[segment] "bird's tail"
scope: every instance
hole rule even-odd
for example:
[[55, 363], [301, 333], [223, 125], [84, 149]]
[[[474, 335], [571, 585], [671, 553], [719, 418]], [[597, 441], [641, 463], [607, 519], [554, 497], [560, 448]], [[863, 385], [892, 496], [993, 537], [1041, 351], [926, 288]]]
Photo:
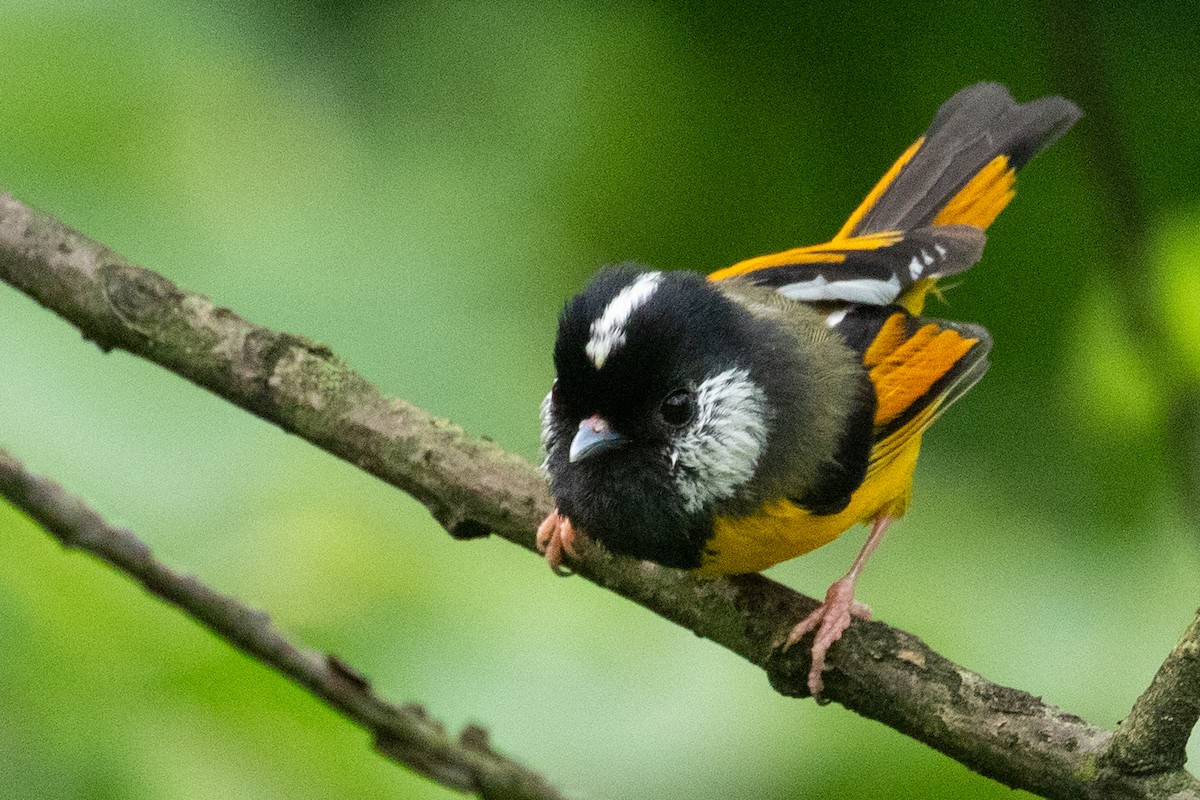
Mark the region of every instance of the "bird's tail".
[[1018, 105], [1005, 87], [995, 83], [979, 83], [959, 91], [941, 106], [927, 132], [910, 146], [877, 184], [834, 237], [834, 241], [864, 236], [885, 231], [906, 231], [931, 226], [963, 224], [986, 229], [1014, 196], [1015, 173], [1033, 156], [1062, 136], [1081, 115], [1076, 105], [1059, 96], [1044, 97]]
[[979, 260], [983, 250], [986, 229], [1014, 196], [1015, 173], [1035, 155], [1065, 133], [1080, 116], [1079, 108], [1061, 96], [1044, 97], [1018, 105], [1004, 86], [994, 83], [981, 83], [962, 89], [941, 106], [928, 130], [903, 153], [829, 242], [752, 258], [711, 274], [710, 280], [738, 279], [774, 288], [791, 299], [809, 302], [843, 302], [880, 305], [899, 303], [917, 315], [938, 279], [963, 272]]

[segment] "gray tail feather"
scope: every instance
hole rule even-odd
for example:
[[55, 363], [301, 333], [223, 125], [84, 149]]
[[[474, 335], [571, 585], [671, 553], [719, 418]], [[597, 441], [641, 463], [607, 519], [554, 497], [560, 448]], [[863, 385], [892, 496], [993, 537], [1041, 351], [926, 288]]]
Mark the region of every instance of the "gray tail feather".
[[962, 89], [943, 104], [926, 133], [922, 145], [879, 199], [854, 228], [853, 236], [889, 230], [907, 230], [929, 225], [940, 210], [981, 170], [999, 155], [1007, 155], [1012, 169], [1019, 169], [1038, 152], [1062, 136], [1082, 114], [1076, 105], [1062, 97], [1049, 96], [1021, 104], [1016, 103], [1006, 88], [999, 84], [984, 82]]

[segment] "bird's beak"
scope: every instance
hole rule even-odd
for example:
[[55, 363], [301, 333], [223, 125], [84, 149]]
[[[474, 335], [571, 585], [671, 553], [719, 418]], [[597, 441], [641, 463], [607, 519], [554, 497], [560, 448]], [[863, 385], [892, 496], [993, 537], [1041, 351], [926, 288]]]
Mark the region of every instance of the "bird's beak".
[[580, 424], [569, 450], [569, 461], [573, 463], [609, 450], [621, 447], [629, 441], [626, 437], [615, 431], [607, 421], [597, 414], [583, 420]]

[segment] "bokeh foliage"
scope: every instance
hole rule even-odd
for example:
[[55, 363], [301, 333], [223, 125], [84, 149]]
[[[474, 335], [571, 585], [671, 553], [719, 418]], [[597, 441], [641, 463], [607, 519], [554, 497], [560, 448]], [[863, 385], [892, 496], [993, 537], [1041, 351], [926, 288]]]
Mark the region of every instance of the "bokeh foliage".
[[[1177, 2], [1052, 11], [1038, 4], [794, 4], [748, 9], [733, 3], [226, 3], [61, 1], [0, 3], [0, 185], [137, 261], [256, 320], [326, 342], [380, 386], [536, 459], [536, 407], [552, 376], [549, 355], [558, 308], [600, 264], [633, 259], [662, 268], [716, 269], [744, 257], [826, 238], [952, 91], [982, 78], [1004, 81], [1019, 99], [1097, 85], [1113, 100], [1023, 173], [1019, 197], [993, 228], [985, 258], [933, 313], [985, 323], [996, 338], [991, 374], [927, 436], [914, 509], [884, 545], [860, 587], [880, 618], [913, 631], [954, 660], [1109, 726], [1122, 717], [1190, 618], [1200, 584], [1200, 540], [1177, 491], [1179, 429], [1171, 421], [1179, 384], [1200, 380], [1200, 94], [1200, 23]], [[268, 611], [296, 639], [340, 653], [395, 700], [420, 700], [449, 723], [484, 722], [499, 747], [540, 769], [571, 794], [594, 797], [1009, 797], [1009, 791], [874, 723], [772, 694], [759, 670], [580, 580], [558, 581], [535, 559], [500, 541], [452, 543], [412, 500], [150, 365], [84, 345], [71, 327], [0, 286], [0, 444], [144, 536], [167, 562]], [[6, 505], [0, 515], [0, 793], [5, 798], [452, 797], [371, 754], [365, 735], [110, 572], [55, 546]], [[1090, 126], [1113, 126], [1128, 153], [1147, 214], [1139, 265], [1113, 264], [1130, 234], [1108, 211], [1102, 161], [1081, 146]], [[813, 595], [846, 568], [862, 538], [858, 532], [772, 574]], [[1114, 271], [1135, 268], [1161, 330], [1130, 326]]]

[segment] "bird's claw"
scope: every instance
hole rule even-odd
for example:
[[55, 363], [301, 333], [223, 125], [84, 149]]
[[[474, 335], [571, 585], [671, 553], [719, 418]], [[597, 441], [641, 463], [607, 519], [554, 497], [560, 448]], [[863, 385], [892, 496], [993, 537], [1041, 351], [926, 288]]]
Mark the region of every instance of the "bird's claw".
[[570, 575], [574, 572], [563, 565], [564, 554], [572, 559], [578, 559], [578, 554], [575, 548], [576, 534], [570, 519], [555, 509], [539, 526], [536, 536], [536, 544], [539, 551], [544, 554], [547, 563], [555, 574], [565, 577]]
[[811, 651], [812, 659], [807, 681], [809, 691], [818, 703], [826, 702], [822, 696], [823, 684], [821, 676], [825, 666], [825, 657], [828, 650], [842, 635], [849, 626], [853, 616], [870, 619], [870, 607], [854, 600], [854, 582], [843, 577], [829, 586], [824, 603], [793, 627], [782, 647], [785, 652], [811, 631], [816, 631]]

